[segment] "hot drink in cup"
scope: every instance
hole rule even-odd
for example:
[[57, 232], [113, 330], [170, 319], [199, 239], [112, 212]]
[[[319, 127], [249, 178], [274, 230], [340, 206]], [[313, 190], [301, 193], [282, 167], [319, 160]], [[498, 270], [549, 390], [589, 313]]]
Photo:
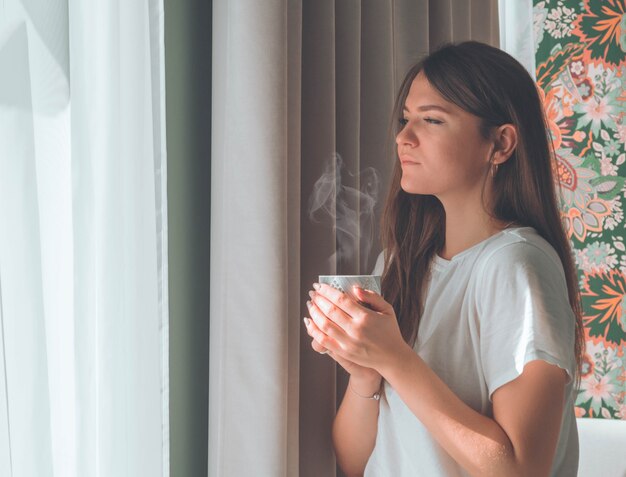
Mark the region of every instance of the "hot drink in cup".
[[377, 275], [321, 275], [319, 278], [319, 283], [325, 283], [345, 293], [355, 301], [366, 306], [366, 305], [358, 300], [353, 291], [353, 286], [358, 286], [364, 289], [370, 290], [380, 294], [381, 292], [381, 276]]

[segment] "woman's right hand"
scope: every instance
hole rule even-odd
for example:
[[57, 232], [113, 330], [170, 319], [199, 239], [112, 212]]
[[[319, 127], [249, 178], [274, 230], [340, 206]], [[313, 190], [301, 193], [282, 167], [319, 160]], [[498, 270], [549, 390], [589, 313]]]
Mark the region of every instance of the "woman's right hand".
[[[331, 352], [318, 343], [316, 340], [312, 340], [311, 347], [319, 353], [326, 354], [332, 358], [338, 363], [350, 374], [353, 384], [357, 382], [363, 382], [363, 386], [358, 386], [363, 388], [372, 387], [377, 390], [376, 383], [378, 383], [378, 388], [383, 377], [374, 369], [364, 367], [340, 357]], [[307, 326], [307, 331], [310, 333]]]

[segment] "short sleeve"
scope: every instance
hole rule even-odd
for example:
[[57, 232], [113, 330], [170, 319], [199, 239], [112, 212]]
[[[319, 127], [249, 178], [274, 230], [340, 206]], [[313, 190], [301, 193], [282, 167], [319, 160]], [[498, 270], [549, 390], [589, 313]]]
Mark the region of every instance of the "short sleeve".
[[565, 276], [558, 256], [551, 247], [547, 251], [526, 241], [507, 245], [497, 250], [487, 259], [477, 282], [477, 308], [481, 361], [490, 401], [495, 390], [518, 377], [528, 362], [539, 359], [566, 369], [570, 382], [575, 373], [575, 319], [569, 301]]

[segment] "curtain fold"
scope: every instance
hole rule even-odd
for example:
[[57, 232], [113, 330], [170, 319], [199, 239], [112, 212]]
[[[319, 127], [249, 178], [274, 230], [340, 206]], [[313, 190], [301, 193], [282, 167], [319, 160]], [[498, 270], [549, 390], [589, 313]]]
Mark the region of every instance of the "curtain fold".
[[339, 475], [332, 448], [331, 424], [348, 378], [329, 358], [313, 352], [301, 319], [306, 314], [307, 291], [321, 273], [370, 273], [380, 249], [379, 223], [393, 159], [389, 123], [395, 93], [408, 67], [441, 42], [474, 38], [498, 46], [497, 2], [493, 0], [472, 1], [392, 0], [384, 2], [369, 0], [274, 0], [266, 2], [216, 0], [213, 4], [213, 107], [212, 126], [210, 370], [209, 381], [209, 476], [245, 475], [252, 467], [258, 475], [302, 476]]
[[[77, 403], [83, 411], [77, 424], [77, 440], [81, 443], [77, 468], [79, 475], [89, 474], [95, 462], [97, 470], [106, 475], [161, 475], [169, 470], [164, 462], [168, 448], [166, 401], [164, 378], [167, 374], [166, 316], [163, 300], [167, 280], [164, 209], [163, 119], [162, 58], [154, 57], [150, 42], [162, 27], [162, 3], [156, 2], [116, 2], [101, 4], [70, 3], [70, 48], [72, 88], [72, 133], [72, 168], [74, 183], [73, 218], [75, 253], [74, 315], [92, 319], [75, 321], [77, 365], [76, 370]], [[162, 52], [163, 39], [160, 33], [158, 44]]]
[[48, 2], [5, 0], [0, 7], [0, 186], [0, 430], [0, 474], [10, 476], [73, 476], [96, 475], [135, 476], [169, 475], [168, 400], [167, 242], [163, 67], [163, 9], [161, 0], [125, 3], [117, 1], [99, 5], [57, 0]]
[[[336, 273], [339, 261], [335, 234], [329, 231], [336, 226], [336, 204], [327, 201], [337, 191], [335, 182], [340, 164], [335, 160], [336, 148], [336, 76], [335, 65], [336, 59], [335, 2], [331, 0], [312, 2], [304, 0], [302, 12], [302, 95], [300, 108], [301, 124], [301, 150], [297, 158], [301, 163], [300, 228], [301, 232], [299, 266], [300, 287], [296, 294], [300, 301], [298, 313], [284, 318], [301, 326], [303, 316], [307, 316], [304, 304], [308, 298], [304, 291], [310, 288], [311, 272], [322, 274]], [[335, 368], [329, 361], [318, 358], [312, 362], [307, 362], [310, 357], [302, 354], [308, 345], [307, 335], [300, 332], [299, 405], [299, 433], [292, 438], [299, 439], [299, 468], [293, 475], [301, 475], [309, 470], [313, 476], [328, 474], [329, 467], [323, 456], [328, 456], [332, 450], [328, 424], [336, 412], [334, 395], [335, 381]], [[313, 200], [313, 185], [323, 174], [326, 182], [318, 191], [327, 196], [314, 199], [321, 201], [323, 214], [317, 213], [314, 220], [319, 221], [318, 227], [314, 226], [310, 216], [309, 205]], [[351, 224], [343, 224], [341, 234], [346, 239], [345, 246], [353, 246], [354, 238], [348, 235], [352, 228]], [[358, 127], [358, 120], [347, 126]], [[305, 472], [304, 463], [309, 467]]]
[[490, 44], [498, 44], [499, 40], [498, 27], [498, 2], [494, 0], [472, 0], [468, 1], [450, 0], [428, 0], [427, 2], [429, 44], [433, 47], [443, 42], [466, 40], [472, 39]]
[[298, 256], [299, 230], [291, 207], [299, 205], [299, 118], [291, 115], [299, 93], [299, 2], [273, 0], [261, 4], [255, 1], [213, 2], [213, 86], [211, 201], [211, 300], [209, 415], [209, 475], [245, 475], [251, 472], [261, 475], [295, 475], [297, 443], [294, 439], [297, 422], [298, 323], [285, 319], [298, 314], [299, 264], [291, 259]]

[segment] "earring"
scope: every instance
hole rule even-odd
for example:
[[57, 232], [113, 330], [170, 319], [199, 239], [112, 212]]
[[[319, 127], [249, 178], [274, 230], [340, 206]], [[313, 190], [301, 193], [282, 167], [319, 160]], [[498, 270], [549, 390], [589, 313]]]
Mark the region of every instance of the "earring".
[[494, 163], [495, 164], [492, 164], [491, 172], [492, 178], [495, 178], [496, 175], [498, 170], [498, 164]]

